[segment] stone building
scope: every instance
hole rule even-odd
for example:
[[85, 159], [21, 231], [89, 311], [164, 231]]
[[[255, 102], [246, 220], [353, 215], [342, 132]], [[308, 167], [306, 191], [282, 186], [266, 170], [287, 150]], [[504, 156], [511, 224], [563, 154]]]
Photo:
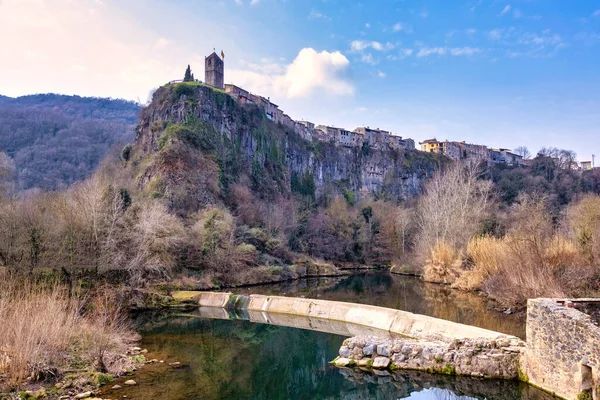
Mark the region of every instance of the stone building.
[[322, 125], [315, 126], [315, 134], [318, 140], [327, 142], [336, 143], [336, 136], [339, 136], [339, 132], [340, 128]]
[[508, 149], [500, 148], [493, 148], [489, 150], [489, 163], [500, 164], [505, 164], [509, 166], [519, 166], [524, 165], [523, 157], [517, 154], [513, 153]]
[[453, 160], [457, 161], [461, 159], [462, 158], [462, 154], [461, 147], [456, 142], [452, 142], [447, 140], [446, 141], [442, 143], [442, 153]]
[[441, 142], [434, 138], [435, 139], [429, 139], [419, 143], [421, 147], [421, 151], [426, 152], [436, 153], [439, 154], [443, 154], [443, 149], [442, 142]]
[[297, 121], [297, 123], [302, 125], [311, 130], [314, 130], [315, 128], [315, 124], [311, 122], [302, 120], [303, 121]]
[[386, 148], [389, 144], [389, 140], [391, 133], [388, 131], [378, 129], [374, 129], [367, 127], [359, 127], [354, 130], [354, 132], [364, 135], [363, 136], [364, 143], [367, 143], [371, 148], [376, 149], [381, 149]]
[[219, 89], [224, 89], [224, 61], [214, 52], [205, 58], [205, 82], [206, 84]]
[[247, 91], [235, 85], [231, 84], [226, 84], [224, 85], [225, 89], [226, 94], [227, 93], [242, 104], [250, 103], [248, 102], [250, 93]]
[[504, 155], [506, 164], [510, 166], [519, 166], [523, 165], [523, 157], [508, 150], [505, 150], [501, 153]]

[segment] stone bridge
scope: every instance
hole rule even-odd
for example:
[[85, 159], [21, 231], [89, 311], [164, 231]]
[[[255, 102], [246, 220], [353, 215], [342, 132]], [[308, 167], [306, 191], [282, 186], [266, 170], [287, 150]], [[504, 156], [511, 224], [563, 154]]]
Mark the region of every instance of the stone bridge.
[[314, 299], [259, 295], [237, 295], [230, 293], [204, 292], [179, 292], [173, 297], [192, 299], [199, 304], [201, 317], [222, 319], [245, 319], [253, 322], [320, 331], [348, 337], [340, 348], [339, 355], [333, 362], [336, 366], [347, 368], [356, 367], [363, 369], [397, 369], [418, 370], [438, 373], [521, 380], [568, 400], [600, 399], [599, 387], [600, 383], [600, 329], [589, 316], [574, 307], [574, 301], [583, 304], [585, 300], [534, 299], [528, 301], [527, 344], [516, 337], [484, 329], [399, 310], [367, 305]]

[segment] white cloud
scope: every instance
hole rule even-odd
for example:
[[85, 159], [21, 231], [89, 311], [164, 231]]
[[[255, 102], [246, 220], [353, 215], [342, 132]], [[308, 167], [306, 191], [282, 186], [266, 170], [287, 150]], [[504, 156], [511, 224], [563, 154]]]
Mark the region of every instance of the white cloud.
[[328, 16], [317, 11], [313, 10], [312, 10], [308, 16], [308, 19], [317, 19], [326, 20], [330, 20], [332, 19]]
[[254, 5], [258, 4], [260, 0], [251, 0], [250, 5]]
[[481, 52], [481, 49], [477, 48], [469, 47], [463, 47], [461, 48], [454, 48], [450, 49], [450, 54], [457, 56], [464, 55], [470, 56]]
[[370, 23], [366, 23], [365, 26], [367, 29], [371, 27]]
[[511, 6], [510, 5], [506, 5], [502, 11], [501, 11], [500, 15], [504, 15], [508, 13], [511, 9]]
[[389, 60], [401, 60], [406, 58], [412, 55], [413, 53], [413, 49], [408, 48], [404, 48], [399, 51], [398, 55], [391, 54], [386, 57]]
[[356, 113], [357, 112], [360, 113], [364, 113], [368, 111], [368, 108], [363, 106], [359, 106], [354, 109]]
[[417, 52], [417, 57], [425, 57], [427, 56], [436, 54], [437, 55], [445, 55], [446, 53], [446, 49], [441, 47], [426, 47], [421, 49], [420, 49], [418, 53]]
[[448, 54], [455, 56], [461, 56], [463, 55], [470, 56], [481, 52], [481, 49], [477, 48], [469, 47], [456, 48], [440, 47], [422, 47], [417, 54], [418, 58], [426, 57], [431, 55], [435, 55], [442, 56]]
[[515, 19], [519, 19], [519, 18], [523, 17], [523, 13], [518, 9], [515, 9], [513, 12], [513, 16]]
[[374, 59], [372, 55], [369, 53], [365, 53], [367, 54], [362, 54], [361, 58], [361, 62], [362, 62], [373, 65], [377, 63]]
[[160, 50], [166, 48], [170, 43], [170, 41], [165, 38], [161, 37], [155, 42], [154, 47], [155, 49]]
[[235, 3], [238, 5], [243, 5], [243, 1], [241, 0], [235, 0]]
[[403, 30], [403, 25], [400, 23], [396, 23], [392, 28], [393, 31], [396, 32]]
[[465, 32], [466, 33], [470, 35], [474, 34], [478, 31], [476, 29], [472, 28], [468, 29], [466, 29]]
[[597, 17], [599, 17], [600, 15], [600, 9], [596, 10], [592, 15], [592, 16]]
[[384, 71], [379, 70], [377, 71], [377, 75], [379, 78], [383, 78], [382, 79], [386, 77], [386, 73], [382, 72]]
[[366, 49], [371, 48], [378, 51], [383, 51], [385, 47], [382, 43], [375, 41], [367, 41], [355, 40], [351, 42], [351, 50], [354, 52], [361, 52]]
[[344, 73], [348, 68], [350, 63], [346, 57], [338, 51], [331, 52], [325, 51], [318, 52], [311, 48], [304, 48], [298, 54], [292, 63], [278, 70], [272, 69], [273, 73], [266, 73], [257, 69], [252, 71], [244, 70], [233, 70], [229, 72], [234, 82], [253, 92], [267, 95], [280, 96], [288, 98], [300, 98], [319, 92], [335, 95], [349, 95], [354, 93], [354, 86], [344, 77]]
[[[193, 55], [171, 42], [169, 38], [158, 35], [135, 22], [110, 5], [93, 0], [1, 0], [0, 5], [0, 37], [4, 38], [0, 55], [0, 66], [11, 74], [0, 74], [0, 87], [4, 95], [20, 95], [26, 93], [55, 92], [71, 94], [105, 96], [145, 100], [149, 91], [152, 87], [182, 76], [186, 64], [191, 62]], [[44, 65], [43, 77], [39, 71], [39, 65]]]
[[549, 29], [545, 29], [541, 34], [533, 33], [528, 32], [523, 34], [518, 40], [520, 44], [537, 46], [554, 45], [558, 45], [562, 43], [562, 37], [557, 34], [553, 34]]
[[493, 40], [500, 40], [502, 37], [502, 32], [504, 32], [500, 29], [494, 29], [488, 33], [488, 36]]
[[428, 13], [427, 11], [424, 11], [419, 14], [422, 18], [427, 18], [429, 14]]

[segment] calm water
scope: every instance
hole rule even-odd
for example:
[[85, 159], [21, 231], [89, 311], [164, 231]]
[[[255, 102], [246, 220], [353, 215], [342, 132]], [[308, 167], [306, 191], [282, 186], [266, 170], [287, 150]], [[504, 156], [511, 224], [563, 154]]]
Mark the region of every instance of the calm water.
[[[146, 365], [133, 377], [139, 385], [118, 390], [105, 389], [99, 397], [110, 398], [178, 400], [183, 399], [403, 399], [499, 399], [548, 400], [552, 397], [521, 383], [444, 376], [413, 372], [376, 375], [353, 370], [335, 368], [327, 364], [335, 357], [344, 337], [335, 335], [293, 328], [253, 323], [241, 320], [215, 320], [202, 318], [196, 313], [161, 312], [144, 314], [139, 318], [139, 331], [143, 337], [141, 346], [149, 350], [146, 358], [164, 360], [163, 364]], [[443, 287], [425, 285], [416, 279], [377, 274], [365, 274], [341, 279], [306, 280], [284, 285], [248, 288], [237, 292], [302, 295], [339, 300], [363, 302], [410, 310], [496, 329], [502, 325], [508, 332], [520, 326], [519, 319], [490, 312], [480, 298], [468, 296], [464, 293], [445, 292]], [[486, 319], [492, 318], [498, 320], [496, 327], [487, 324]], [[182, 367], [174, 368], [167, 364], [180, 361]], [[505, 317], [512, 322], [501, 322]]]
[[480, 327], [525, 338], [525, 316], [521, 314], [507, 315], [492, 309], [492, 304], [482, 296], [469, 292], [454, 290], [442, 285], [426, 283], [417, 278], [380, 272], [372, 272], [344, 277], [307, 279], [272, 285], [263, 285], [231, 290], [239, 294], [263, 294], [313, 298], [368, 304], [402, 310]]

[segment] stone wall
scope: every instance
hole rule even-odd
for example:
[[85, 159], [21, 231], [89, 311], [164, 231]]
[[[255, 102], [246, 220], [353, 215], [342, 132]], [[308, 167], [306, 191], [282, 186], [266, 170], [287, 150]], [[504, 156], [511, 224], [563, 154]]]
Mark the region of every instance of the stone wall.
[[494, 339], [483, 338], [471, 339], [456, 339], [452, 341], [436, 340], [438, 341], [418, 340], [407, 338], [395, 338], [389, 339], [373, 336], [360, 336], [346, 339], [339, 351], [339, 357], [334, 360], [334, 364], [340, 367], [355, 366], [364, 368], [385, 369], [393, 370], [398, 369], [418, 370], [451, 375], [466, 375], [490, 378], [511, 379], [519, 379], [519, 361], [521, 353], [525, 349], [524, 344], [520, 339], [507, 337]]
[[532, 299], [528, 301], [527, 314], [527, 335], [526, 354], [523, 360], [523, 368], [528, 382], [567, 399], [600, 399], [600, 328], [594, 324], [590, 316], [570, 307], [565, 306], [570, 303], [553, 299]]

